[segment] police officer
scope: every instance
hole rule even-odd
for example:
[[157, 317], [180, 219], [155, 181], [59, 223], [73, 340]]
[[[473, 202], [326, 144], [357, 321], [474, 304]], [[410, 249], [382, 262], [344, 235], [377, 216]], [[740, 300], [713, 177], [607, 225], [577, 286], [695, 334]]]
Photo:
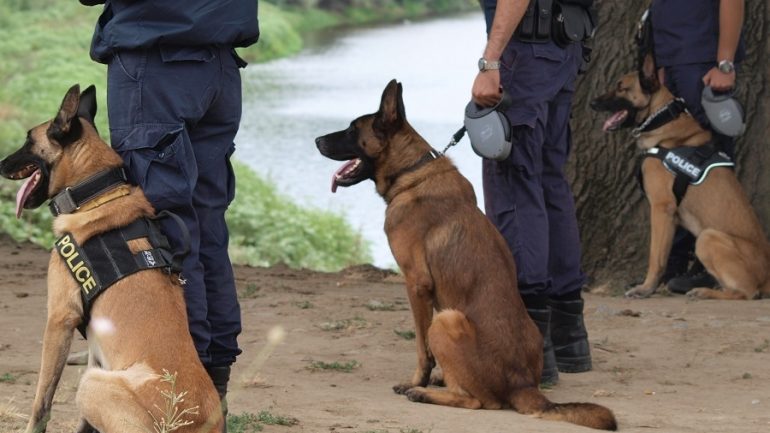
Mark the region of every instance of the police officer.
[[[673, 94], [684, 99], [690, 112], [706, 129], [710, 125], [701, 104], [701, 93], [706, 85], [718, 92], [726, 92], [734, 89], [736, 80], [735, 64], [744, 58], [744, 48], [741, 39], [741, 31], [744, 15], [744, 0], [652, 0], [650, 11], [656, 65], [662, 69], [663, 81]], [[685, 293], [695, 287], [715, 287], [716, 281], [705, 270], [698, 260], [687, 270], [688, 263], [693, 254], [695, 238], [680, 226], [677, 230], [664, 278], [668, 280], [668, 290], [677, 293]], [[734, 157], [734, 142], [732, 138], [714, 134], [721, 149], [732, 158]]]
[[509, 1], [483, 0], [488, 38], [473, 86], [472, 97], [479, 105], [490, 106], [499, 100], [502, 86], [513, 100], [506, 114], [512, 125], [512, 153], [506, 161], [483, 160], [483, 184], [486, 214], [505, 238], [514, 256], [517, 268], [519, 289], [528, 311], [544, 338], [544, 365], [541, 381], [554, 383], [558, 380], [558, 372], [580, 372], [592, 369], [586, 330], [583, 323], [583, 302], [580, 292], [586, 280], [580, 266], [581, 249], [573, 195], [563, 172], [571, 145], [569, 121], [575, 82], [582, 59], [582, 47], [580, 43], [559, 46], [553, 42], [545, 28], [522, 30], [525, 23], [531, 27], [533, 20], [547, 25], [551, 20], [550, 1], [513, 0]]
[[[112, 146], [123, 158], [131, 180], [141, 186], [156, 210], [171, 210], [183, 219], [191, 235], [191, 252], [185, 261], [182, 273], [190, 332], [200, 358], [224, 401], [232, 363], [241, 352], [236, 339], [241, 330], [240, 312], [228, 249], [228, 232], [224, 215], [234, 196], [235, 181], [230, 159], [241, 116], [241, 81], [239, 68], [246, 65], [233, 49], [254, 44], [259, 36], [256, 0], [234, 0], [226, 2], [199, 0], [138, 1], [134, 0], [80, 0], [86, 5], [105, 4], [97, 24], [91, 46], [91, 58], [108, 66], [108, 111]], [[175, 246], [183, 244], [181, 232], [172, 222], [165, 221], [164, 229]]]

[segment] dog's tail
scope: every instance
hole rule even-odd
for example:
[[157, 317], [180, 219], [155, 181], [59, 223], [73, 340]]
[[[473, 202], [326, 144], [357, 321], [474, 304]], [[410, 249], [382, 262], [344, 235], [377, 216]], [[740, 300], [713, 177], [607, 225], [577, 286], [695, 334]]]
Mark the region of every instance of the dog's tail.
[[518, 389], [511, 398], [511, 406], [518, 412], [524, 414], [532, 414], [544, 419], [562, 421], [597, 429], [615, 431], [617, 430], [617, 423], [613, 413], [608, 408], [591, 403], [568, 403], [560, 404], [551, 402], [535, 387]]

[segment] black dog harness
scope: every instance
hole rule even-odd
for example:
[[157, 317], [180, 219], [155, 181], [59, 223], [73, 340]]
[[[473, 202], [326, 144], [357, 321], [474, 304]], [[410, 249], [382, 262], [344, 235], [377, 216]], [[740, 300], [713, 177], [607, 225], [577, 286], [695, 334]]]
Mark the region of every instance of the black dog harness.
[[[173, 253], [166, 237], [162, 234], [158, 220], [167, 217], [179, 219], [179, 217], [167, 211], [161, 211], [155, 219], [141, 218], [125, 226], [89, 238], [83, 245], [79, 245], [70, 233], [66, 233], [55, 242], [55, 248], [79, 286], [83, 308], [83, 320], [78, 328], [83, 337], [89, 321], [91, 307], [96, 298], [116, 282], [139, 271], [151, 269], [161, 269], [170, 274], [181, 272], [183, 259], [189, 251], [189, 235], [183, 251]], [[133, 255], [126, 242], [147, 237], [152, 247]], [[183, 223], [178, 219], [178, 224], [183, 228]]]
[[[716, 167], [735, 167], [734, 163], [724, 152], [720, 151], [711, 143], [696, 147], [683, 146], [670, 149], [655, 147], [646, 150], [642, 155], [642, 162], [649, 157], [660, 159], [666, 169], [675, 176], [673, 191], [679, 206], [689, 185], [699, 185], [704, 181], [711, 170]], [[640, 163], [639, 180], [643, 190], [643, 181]]]
[[[71, 233], [64, 233], [53, 245], [79, 287], [83, 306], [83, 319], [77, 328], [84, 337], [90, 317], [91, 306], [97, 297], [118, 281], [139, 271], [153, 269], [160, 269], [170, 274], [181, 272], [183, 259], [190, 252], [190, 237], [189, 232], [180, 217], [168, 211], [161, 211], [153, 218], [142, 217], [124, 226], [93, 236], [81, 245], [76, 242]], [[126, 175], [123, 168], [113, 168], [99, 173], [72, 187], [66, 188], [51, 200], [49, 207], [54, 216], [75, 212], [87, 203], [126, 185]], [[180, 228], [183, 239], [182, 251], [172, 252], [168, 239], [162, 233], [159, 221], [166, 218], [172, 218]], [[129, 248], [128, 241], [147, 238], [152, 248], [133, 254]]]

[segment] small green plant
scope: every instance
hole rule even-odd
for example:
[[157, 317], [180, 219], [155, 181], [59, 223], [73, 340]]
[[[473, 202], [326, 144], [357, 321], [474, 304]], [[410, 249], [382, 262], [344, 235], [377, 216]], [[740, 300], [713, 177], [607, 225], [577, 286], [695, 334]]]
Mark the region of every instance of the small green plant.
[[314, 307], [314, 306], [311, 302], [307, 301], [302, 301], [298, 302], [295, 302], [294, 305], [299, 308], [302, 309], [309, 309]]
[[422, 433], [422, 431], [418, 429], [414, 428], [408, 428], [406, 429], [400, 429], [400, 433]]
[[765, 339], [763, 343], [754, 349], [755, 352], [757, 353], [761, 353], [767, 350], [770, 345], [770, 340], [766, 339]]
[[228, 433], [248, 433], [263, 431], [263, 424], [268, 425], [292, 426], [298, 424], [299, 420], [293, 417], [288, 416], [274, 415], [268, 411], [261, 411], [256, 415], [252, 413], [244, 413], [240, 415], [229, 415], [227, 419], [227, 429]]
[[255, 298], [259, 296], [259, 288], [257, 284], [252, 282], [247, 284], [245, 289], [241, 292], [241, 297], [246, 298]]
[[0, 377], [0, 383], [8, 383], [12, 384], [16, 382], [17, 379], [18, 378], [10, 373], [6, 373], [1, 376]]
[[750, 373], [747, 372], [742, 375], [742, 379], [748, 380], [746, 379], [751, 379], [752, 377], [751, 373]]
[[405, 331], [394, 330], [394, 333], [400, 337], [406, 340], [411, 340], [415, 339], [416, 335], [415, 331], [411, 330], [403, 330]]
[[153, 419], [153, 428], [156, 433], [170, 433], [182, 427], [192, 424], [194, 421], [184, 418], [189, 415], [197, 415], [199, 406], [184, 408], [181, 406], [188, 391], [176, 392], [176, 382], [177, 376], [176, 372], [172, 374], [164, 369], [160, 381], [170, 384], [170, 389], [165, 391], [159, 390], [165, 401], [165, 405], [163, 409], [155, 405], [155, 407], [160, 413], [160, 417], [157, 417], [152, 411], [148, 411]]
[[331, 370], [340, 372], [349, 373], [362, 365], [357, 360], [352, 360], [344, 363], [342, 363], [335, 361], [331, 363], [327, 363], [323, 361], [312, 361], [308, 368], [312, 370]]
[[335, 331], [355, 329], [362, 329], [368, 327], [368, 322], [364, 318], [356, 316], [355, 318], [349, 319], [338, 320], [329, 322], [324, 322], [318, 325], [319, 328], [325, 331]]
[[291, 426], [295, 425], [299, 423], [298, 419], [293, 417], [277, 415], [274, 415], [267, 411], [261, 411], [257, 416], [258, 421], [264, 424], [271, 425]]
[[371, 311], [396, 311], [396, 305], [392, 303], [389, 303], [376, 300], [371, 300], [365, 304], [366, 308]]
[[227, 420], [227, 429], [228, 433], [250, 433], [262, 431], [263, 427], [257, 416], [251, 413], [246, 413], [239, 415], [228, 415]]

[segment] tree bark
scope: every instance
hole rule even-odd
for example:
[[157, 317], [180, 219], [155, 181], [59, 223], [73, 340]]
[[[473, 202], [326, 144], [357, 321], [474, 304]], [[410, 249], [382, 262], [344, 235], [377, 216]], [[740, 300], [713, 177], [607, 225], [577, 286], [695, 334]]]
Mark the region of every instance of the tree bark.
[[[646, 270], [649, 244], [649, 208], [637, 179], [638, 150], [628, 130], [605, 135], [600, 129], [605, 115], [593, 112], [589, 107], [591, 99], [604, 92], [623, 74], [635, 69], [636, 49], [634, 38], [637, 23], [649, 1], [598, 0], [599, 26], [593, 45], [593, 54], [589, 69], [578, 81], [572, 118], [573, 148], [568, 170], [576, 201], [583, 245], [583, 267], [595, 285], [607, 284], [612, 291], [619, 293], [630, 283], [641, 280]], [[738, 140], [736, 154], [737, 174], [767, 233], [770, 226], [770, 156], [770, 10], [765, 0], [747, 0], [743, 34], [748, 56], [740, 66], [737, 95], [746, 112], [747, 132]]]

